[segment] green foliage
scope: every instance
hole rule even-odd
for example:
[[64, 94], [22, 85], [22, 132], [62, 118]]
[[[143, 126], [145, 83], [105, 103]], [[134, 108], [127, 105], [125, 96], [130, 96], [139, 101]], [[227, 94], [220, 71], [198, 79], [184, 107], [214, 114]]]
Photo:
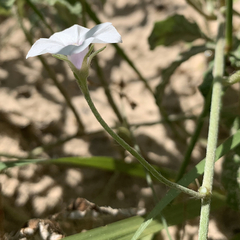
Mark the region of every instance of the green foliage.
[[239, 240], [240, 238], [240, 233], [237, 234], [232, 238], [229, 240]]
[[227, 204], [231, 207], [236, 210], [240, 210], [240, 181], [239, 183], [240, 175], [240, 155], [235, 153], [232, 153], [227, 155], [224, 159], [224, 161], [222, 167], [223, 171], [222, 172], [222, 182], [227, 192]]
[[234, 69], [235, 70], [240, 69], [240, 40], [236, 37], [234, 37], [233, 40], [233, 45], [232, 50], [229, 54], [229, 60], [231, 65]]
[[34, 3], [45, 4], [52, 6], [53, 6], [57, 7], [62, 5], [63, 6], [68, 9], [70, 13], [79, 16], [81, 13], [82, 9], [81, 4], [77, 1], [58, 0], [35, 0], [31, 1]]
[[[240, 152], [239, 148], [236, 148], [236, 149], [227, 154], [224, 159], [222, 166], [222, 173], [221, 177], [223, 186], [224, 186], [227, 193], [226, 200], [228, 205], [232, 208], [236, 210], [240, 210], [240, 181], [239, 183], [240, 175]], [[240, 122], [239, 116], [236, 116], [234, 120], [232, 122], [232, 132], [236, 132], [239, 128]]]
[[[160, 214], [161, 214], [162, 210], [176, 198], [180, 193], [181, 192], [174, 190], [176, 189], [170, 189], [166, 195], [162, 198], [154, 208], [148, 215], [140, 226], [137, 232], [136, 231], [136, 236], [140, 236], [140, 235], [149, 224]], [[234, 135], [230, 137], [222, 144], [217, 148], [216, 153], [216, 161], [221, 157], [228, 153], [230, 151], [236, 148], [240, 145], [240, 130], [238, 130]], [[204, 170], [205, 163], [205, 159], [204, 158], [201, 162], [196, 165], [193, 169], [183, 176], [183, 177], [178, 183], [184, 186], [187, 186], [197, 178], [203, 174]]]
[[[136, 217], [125, 220], [67, 238], [68, 240], [83, 239], [97, 239], [101, 240], [112, 239], [137, 239], [160, 231], [163, 227], [160, 214], [163, 213], [169, 225], [173, 225], [178, 224], [199, 215], [200, 206], [200, 202], [192, 199], [182, 204], [174, 205], [167, 207], [179, 194], [179, 191], [171, 189], [161, 200], [148, 215], [145, 219], [142, 217]], [[36, 19], [32, 27], [39, 27], [44, 31], [42, 25], [53, 31], [50, 23], [56, 23], [55, 29], [62, 27], [60, 23], [64, 22], [66, 26], [80, 22], [84, 14], [97, 24], [101, 23], [98, 16], [91, 8], [91, 4], [83, 1], [83, 7], [79, 0], [22, 0], [21, 3], [26, 3], [23, 8], [24, 12], [26, 6], [31, 8], [31, 17]], [[120, 172], [135, 177], [145, 178], [146, 175], [142, 165], [134, 163], [128, 164], [123, 161], [109, 157], [67, 157], [62, 158], [47, 160], [34, 159], [22, 160], [11, 162], [0, 162], [0, 170], [5, 171], [11, 167], [19, 167], [28, 164], [56, 164], [73, 165], [77, 167], [90, 167], [102, 170]], [[208, 37], [204, 35], [197, 24], [186, 19], [184, 16], [176, 14], [162, 21], [155, 22], [154, 27], [148, 39], [151, 51], [158, 46], [170, 46], [180, 41], [189, 42], [199, 39], [203, 39], [209, 41]], [[145, 86], [156, 100], [157, 105], [161, 106], [161, 101], [164, 96], [164, 91], [172, 75], [180, 65], [188, 60], [193, 56], [212, 48], [207, 43], [202, 45], [192, 46], [186, 51], [182, 52], [175, 61], [161, 71], [161, 80], [154, 92], [137, 68], [133, 60], [132, 62], [126, 52], [116, 44], [114, 46], [117, 52], [129, 65], [137, 74], [139, 79], [144, 82]], [[226, 189], [227, 195], [227, 203], [236, 210], [240, 209], [240, 188], [239, 184], [240, 172], [240, 153], [237, 151], [227, 155], [223, 164], [222, 182]], [[217, 150], [217, 159], [240, 145], [240, 131], [237, 131], [233, 136], [225, 141]], [[197, 178], [202, 175], [204, 170], [205, 160], [202, 160], [178, 182], [180, 185], [187, 186]], [[211, 61], [204, 76], [203, 81], [199, 89], [205, 99], [208, 97], [212, 89], [213, 77], [212, 73], [213, 69]], [[240, 42], [236, 37], [233, 49], [226, 58], [233, 71], [240, 69]], [[117, 129], [120, 136], [133, 147], [134, 144], [131, 129], [121, 126]], [[16, 0], [0, 0], [0, 15], [3, 10], [9, 13]], [[224, 197], [217, 194], [213, 195], [212, 205], [214, 209], [221, 208], [224, 204]], [[169, 179], [174, 179], [176, 174], [175, 172], [152, 165], [156, 170], [160, 172]], [[78, 71], [71, 63], [66, 56], [54, 55], [60, 59], [66, 61], [75, 73], [76, 79]], [[233, 75], [228, 79], [228, 85], [238, 80], [239, 75]], [[230, 121], [229, 128], [236, 116], [225, 113], [225, 117]], [[46, 20], [46, 12], [51, 13], [51, 21]], [[233, 73], [226, 72], [226, 76]], [[89, 64], [91, 59], [94, 55], [89, 58]]]
[[[144, 219], [143, 217], [133, 217], [128, 219], [124, 220], [102, 227], [95, 229], [82, 233], [67, 237], [66, 240], [96, 240], [94, 239], [103, 240], [116, 240], [114, 239], [123, 240], [127, 240], [131, 239], [134, 233], [138, 227]], [[173, 205], [169, 207], [164, 210], [163, 214], [169, 226], [175, 225], [181, 223], [185, 221], [193, 218], [199, 215], [200, 207], [200, 202], [193, 199], [188, 201], [180, 204]], [[153, 221], [152, 221], [150, 225], [146, 228], [144, 232], [142, 232], [140, 238], [147, 236], [147, 235], [161, 231], [164, 227], [161, 220], [161, 216], [160, 216]], [[225, 205], [225, 201], [224, 196], [218, 194], [214, 194], [212, 200], [213, 210], [219, 209]]]
[[[8, 162], [0, 162], [0, 171], [2, 171], [12, 167], [18, 167], [23, 166], [29, 164], [57, 164], [74, 165], [78, 167], [89, 167], [98, 169], [102, 170], [113, 171], [121, 172], [134, 177], [138, 177], [145, 178], [145, 171], [141, 165], [137, 163], [126, 163], [122, 160], [116, 159], [109, 157], [100, 157], [94, 156], [96, 157], [68, 157], [48, 160], [38, 159], [33, 159], [21, 160]], [[173, 171], [164, 169], [165, 168], [161, 168], [154, 166], [156, 170], [161, 172], [168, 178], [174, 178], [175, 173]]]
[[212, 61], [209, 65], [208, 69], [204, 74], [203, 81], [202, 83], [198, 88], [205, 99], [206, 97], [207, 99], [208, 94], [210, 93], [212, 89], [213, 79], [213, 73], [212, 75], [213, 67], [213, 63]]
[[0, 0], [0, 7], [5, 8], [3, 9], [8, 10], [12, 7], [16, 0]]
[[195, 22], [191, 22], [187, 20], [184, 16], [176, 14], [170, 17], [165, 20], [157, 22], [155, 22], [154, 27], [151, 34], [148, 39], [150, 47], [151, 51], [152, 50], [157, 46], [161, 45], [168, 46], [172, 45], [178, 42], [179, 41], [191, 42], [197, 39], [202, 38], [206, 38], [199, 28], [197, 24]]

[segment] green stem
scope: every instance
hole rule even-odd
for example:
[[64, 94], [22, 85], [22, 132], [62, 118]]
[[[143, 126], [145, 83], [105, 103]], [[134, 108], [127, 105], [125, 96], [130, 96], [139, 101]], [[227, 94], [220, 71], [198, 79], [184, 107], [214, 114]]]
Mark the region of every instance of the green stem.
[[[104, 76], [103, 72], [100, 66], [99, 65], [97, 55], [94, 57], [94, 61], [96, 66], [96, 71], [102, 86], [104, 89], [105, 94], [107, 97], [109, 103], [117, 117], [120, 123], [123, 123], [123, 119], [121, 114], [115, 102], [109, 89], [109, 85], [105, 79]], [[81, 0], [82, 8], [82, 14], [83, 26], [86, 27], [86, 7], [85, 3], [86, 4], [85, 0]]]
[[190, 158], [195, 145], [199, 137], [204, 121], [205, 118], [209, 110], [211, 99], [211, 93], [209, 93], [209, 94], [205, 101], [204, 107], [198, 119], [196, 124], [196, 128], [192, 136], [190, 141], [181, 166], [177, 177], [176, 180], [177, 183], [183, 176], [190, 161]]
[[95, 107], [95, 106], [91, 99], [88, 89], [80, 87], [84, 85], [86, 84], [79, 82], [82, 80], [77, 80], [79, 85], [91, 110], [98, 121], [102, 126], [109, 134], [109, 135], [113, 137], [115, 141], [119, 143], [119, 144], [136, 158], [157, 180], [172, 188], [177, 189], [175, 190], [181, 191], [194, 197], [199, 199], [203, 197], [205, 195], [200, 194], [197, 192], [177, 184], [172, 182], [165, 178], [151, 165], [134, 149], [130, 146], [112, 130], [102, 118]]
[[89, 74], [89, 69], [92, 58], [102, 51], [105, 47], [97, 51], [92, 53], [93, 46], [91, 46], [88, 53], [84, 58], [81, 69], [79, 70], [75, 68], [71, 62], [64, 57], [60, 57], [56, 55], [55, 56], [59, 58], [68, 62], [70, 67], [73, 71], [75, 78], [76, 76], [77, 83], [81, 90], [92, 112], [98, 121], [102, 126], [109, 134], [118, 143], [126, 150], [134, 156], [143, 166], [147, 170], [159, 181], [170, 187], [200, 199], [204, 197], [205, 195], [182, 186], [178, 184], [174, 183], [163, 177], [164, 176], [160, 173], [141, 156], [135, 149], [130, 146], [110, 128], [100, 115], [91, 99], [87, 83], [87, 78]]
[[206, 193], [206, 197], [202, 199], [201, 211], [200, 218], [199, 235], [198, 240], [205, 240], [207, 239], [209, 219], [210, 208], [212, 188], [214, 172], [214, 164], [216, 155], [216, 151], [218, 134], [218, 129], [219, 123], [221, 102], [222, 86], [222, 79], [224, 71], [224, 20], [223, 16], [219, 14], [218, 20], [219, 24], [217, 41], [216, 46], [215, 52], [214, 69], [213, 76], [214, 76], [212, 96], [212, 100], [210, 114], [210, 122], [208, 136], [208, 141], [206, 157], [206, 161], [204, 170], [204, 174], [202, 186], [198, 191]]
[[227, 6], [225, 7], [227, 7], [226, 12], [226, 37], [225, 35], [226, 41], [225, 46], [225, 50], [227, 54], [231, 51], [232, 47], [232, 23], [233, 7], [233, 1], [231, 0], [227, 0], [226, 2]]

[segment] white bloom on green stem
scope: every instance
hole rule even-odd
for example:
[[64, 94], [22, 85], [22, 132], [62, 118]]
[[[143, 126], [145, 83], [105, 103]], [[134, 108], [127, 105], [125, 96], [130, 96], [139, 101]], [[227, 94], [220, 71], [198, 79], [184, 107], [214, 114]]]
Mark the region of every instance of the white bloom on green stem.
[[97, 25], [91, 29], [86, 28], [78, 25], [75, 25], [60, 32], [55, 33], [49, 38], [41, 38], [35, 42], [27, 54], [26, 58], [41, 55], [46, 53], [55, 54], [61, 54], [67, 56], [77, 69], [81, 68], [83, 60], [89, 49], [88, 48], [90, 44], [95, 43], [118, 43], [122, 42], [120, 35], [110, 22]]

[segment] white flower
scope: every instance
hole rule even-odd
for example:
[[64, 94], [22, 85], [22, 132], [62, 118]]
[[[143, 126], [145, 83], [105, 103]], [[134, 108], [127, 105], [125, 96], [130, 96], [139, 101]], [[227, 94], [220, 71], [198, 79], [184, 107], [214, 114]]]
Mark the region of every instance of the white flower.
[[77, 69], [81, 68], [83, 60], [85, 56], [88, 52], [88, 46], [92, 43], [115, 43], [122, 42], [120, 35], [112, 24], [108, 22], [97, 25], [91, 29], [86, 28], [78, 25], [75, 25], [60, 32], [54, 33], [49, 39], [45, 38], [41, 38], [35, 42], [27, 54], [26, 58], [41, 55], [46, 53], [55, 54], [59, 54], [66, 55], [70, 61], [74, 64]]

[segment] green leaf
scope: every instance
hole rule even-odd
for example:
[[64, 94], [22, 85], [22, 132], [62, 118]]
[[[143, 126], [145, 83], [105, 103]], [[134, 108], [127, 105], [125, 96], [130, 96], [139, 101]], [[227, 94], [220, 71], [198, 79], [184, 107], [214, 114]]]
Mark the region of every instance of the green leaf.
[[1, 171], [8, 168], [14, 167], [18, 167], [23, 166], [28, 164], [39, 163], [44, 161], [45, 160], [37, 159], [30, 159], [28, 160], [9, 161], [4, 161], [6, 162], [2, 161], [0, 163], [0, 171]]
[[[125, 230], [129, 229], [125, 237], [115, 238], [110, 238], [109, 235], [102, 239], [114, 239], [129, 240], [140, 225], [141, 231], [137, 231], [137, 236], [142, 236], [142, 232], [150, 234], [155, 231], [159, 231], [159, 227], [158, 216], [167, 205], [175, 198], [179, 195], [179, 192], [171, 188], [168, 193], [161, 200], [149, 214], [145, 219], [141, 217], [136, 217], [127, 219], [127, 224], [123, 222], [125, 226], [117, 225], [115, 229], [111, 228], [110, 231]], [[52, 160], [36, 160], [9, 162], [0, 162], [0, 170], [15, 166], [20, 166], [25, 164], [34, 163], [54, 163], [73, 164], [73, 163], [81, 165], [82, 164], [86, 166], [92, 166], [104, 169], [113, 169], [113, 168], [126, 173], [128, 172], [134, 175], [141, 175], [143, 170], [138, 170], [130, 164], [128, 169], [128, 164], [124, 165], [121, 161], [120, 165], [116, 164], [117, 160], [112, 158], [106, 157], [96, 157], [86, 158], [73, 157], [69, 158], [63, 158]], [[226, 140], [217, 148], [216, 155], [216, 161], [221, 157], [238, 146], [240, 143], [240, 129], [234, 135], [230, 137]], [[205, 162], [205, 159], [204, 159], [182, 178], [178, 183], [184, 186], [188, 186], [192, 182], [201, 175], [203, 174]], [[101, 231], [108, 229], [112, 224], [107, 227], [100, 228], [100, 232], [96, 229], [89, 231], [84, 235], [87, 238], [76, 238], [76, 236], [79, 237], [79, 235], [72, 236], [73, 238], [67, 238], [71, 240], [78, 239], [89, 239], [86, 234], [90, 232], [92, 234], [96, 232], [97, 235], [92, 235], [93, 237], [92, 239], [97, 239], [93, 236], [102, 236], [99, 234], [104, 234], [106, 233]], [[212, 207], [216, 207], [217, 205], [212, 203]], [[145, 231], [146, 227], [149, 232]], [[197, 202], [195, 199], [191, 201]], [[169, 211], [165, 209], [166, 213]], [[137, 219], [133, 221], [131, 219]], [[96, 238], [100, 240], [101, 238]], [[184, 214], [180, 215], [183, 216]]]
[[208, 69], [204, 74], [203, 81], [202, 83], [198, 88], [201, 93], [205, 99], [206, 99], [209, 93], [212, 89], [213, 81], [213, 73], [212, 75], [213, 67], [213, 60], [209, 65]]
[[240, 175], [240, 156], [237, 154], [232, 153], [225, 157], [222, 167], [222, 182], [227, 192], [227, 204], [232, 208], [236, 210], [240, 210], [240, 181], [239, 183]]
[[157, 46], [161, 45], [168, 46], [172, 45], [178, 42], [179, 41], [191, 42], [197, 39], [202, 38], [206, 38], [199, 28], [197, 24], [195, 22], [191, 22], [186, 19], [183, 15], [179, 15], [177, 14], [170, 17], [165, 20], [157, 22], [155, 22], [154, 27], [151, 34], [148, 39], [150, 47], [151, 51], [152, 50]]
[[5, 10], [9, 10], [13, 5], [15, 1], [16, 0], [0, 0], [0, 7], [4, 8]]
[[[144, 230], [162, 211], [166, 206], [180, 194], [180, 192], [175, 190], [176, 189], [170, 189], [168, 193], [162, 198], [154, 208], [148, 215], [137, 231], [135, 235], [136, 238], [132, 238], [134, 239], [138, 239], [137, 238]], [[237, 147], [240, 143], [240, 130], [238, 130], [235, 134], [224, 141], [224, 143], [219, 146], [216, 151], [216, 157], [215, 161], [216, 161], [230, 151]], [[204, 158], [201, 162], [196, 165], [193, 169], [183, 176], [183, 177], [178, 183], [184, 186], [187, 186], [197, 178], [203, 174], [204, 170], [205, 163], [205, 159]]]
[[237, 234], [233, 237], [229, 240], [239, 240], [240, 238], [240, 233]]
[[233, 44], [232, 51], [231, 51], [229, 56], [229, 60], [231, 64], [231, 67], [234, 69], [229, 73], [231, 74], [233, 70], [236, 70], [240, 68], [240, 41], [237, 37], [233, 36]]
[[[126, 163], [122, 160], [117, 159], [110, 157], [100, 157], [94, 156], [96, 157], [70, 157], [54, 159], [49, 160], [37, 159], [21, 160], [17, 161], [5, 162], [0, 162], [0, 171], [11, 167], [19, 167], [25, 165], [34, 163], [43, 164], [72, 164], [78, 166], [82, 166], [95, 168], [103, 170], [112, 171], [118, 171], [132, 176], [144, 178], [146, 174], [144, 169], [141, 164], [135, 163]], [[153, 166], [157, 169], [155, 170], [162, 172], [165, 177], [174, 179], [174, 172], [169, 170], [163, 169], [156, 166]]]
[[[106, 226], [90, 230], [86, 232], [70, 236], [64, 239], [69, 240], [117, 240], [115, 239], [122, 240], [127, 240], [131, 239], [131, 238], [138, 227], [145, 218], [137, 216], [136, 217], [132, 217], [124, 220], [113, 223]], [[180, 204], [173, 205], [169, 207], [164, 210], [163, 214], [169, 226], [175, 225], [184, 222], [189, 219], [191, 219], [199, 215], [200, 209], [200, 202], [193, 199], [188, 201]], [[141, 238], [160, 231], [165, 228], [161, 222], [161, 216], [152, 221], [146, 230], [141, 234]], [[225, 198], [221, 195], [217, 194], [213, 194], [212, 203], [212, 210], [217, 210], [225, 205]]]
[[157, 105], [160, 106], [166, 85], [167, 85], [170, 79], [170, 78], [175, 71], [181, 64], [189, 59], [193, 56], [205, 51], [209, 49], [209, 47], [205, 45], [201, 45], [197, 46], [194, 46], [192, 47], [188, 50], [184, 52], [180, 53], [176, 61], [172, 62], [172, 64], [168, 67], [162, 70], [161, 75], [161, 80], [159, 84], [157, 85], [155, 95]]

